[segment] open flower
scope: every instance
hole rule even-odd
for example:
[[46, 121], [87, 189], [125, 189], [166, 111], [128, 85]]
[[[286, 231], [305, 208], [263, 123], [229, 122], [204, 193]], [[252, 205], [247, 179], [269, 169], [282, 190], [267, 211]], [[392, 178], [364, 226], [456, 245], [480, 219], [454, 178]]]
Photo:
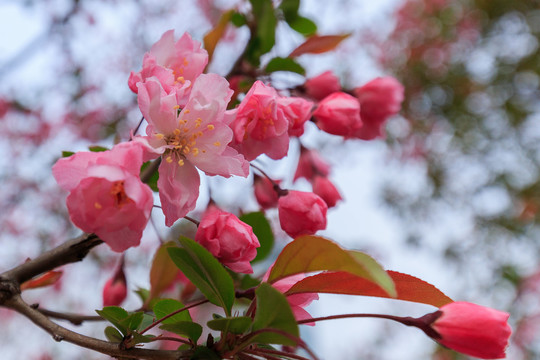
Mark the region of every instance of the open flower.
[[139, 179], [139, 174], [143, 159], [143, 147], [139, 144], [131, 142], [117, 145], [107, 152], [79, 152], [67, 158], [59, 159], [52, 169], [53, 174], [60, 187], [70, 192], [66, 201], [71, 220], [74, 224], [85, 232], [94, 233], [110, 246], [113, 251], [121, 252], [132, 246], [138, 246], [144, 229], [148, 221], [153, 204], [153, 197], [151, 189]]
[[252, 273], [253, 270], [250, 263], [257, 255], [257, 249], [261, 245], [253, 232], [252, 227], [238, 219], [235, 215], [221, 210], [215, 206], [210, 206], [204, 214], [198, 227], [195, 240], [203, 246], [219, 260], [223, 264], [235, 272], [246, 273]]
[[208, 62], [208, 56], [207, 51], [201, 48], [201, 43], [193, 40], [188, 33], [184, 33], [180, 39], [175, 42], [174, 37], [174, 30], [169, 30], [163, 34], [159, 41], [154, 44], [149, 52], [146, 53], [143, 59], [143, 65], [142, 70], [136, 73], [132, 71], [128, 81], [129, 88], [134, 92], [138, 93], [138, 83], [144, 82], [149, 78], [156, 77], [167, 94], [175, 93], [177, 100], [177, 104], [182, 106], [186, 104], [192, 86], [196, 78], [202, 73]]
[[233, 133], [224, 114], [232, 93], [225, 78], [215, 74], [202, 74], [196, 79], [186, 106], [180, 111], [174, 94], [166, 94], [159, 82], [153, 78], [138, 84], [139, 94], [138, 98], [140, 110], [149, 124], [146, 130], [148, 136], [136, 136], [133, 141], [142, 142], [147, 148], [146, 158], [151, 159], [162, 155], [162, 161], [159, 170], [158, 188], [162, 206], [166, 219], [166, 225], [170, 226], [178, 219], [194, 209], [199, 193], [200, 179], [197, 168], [209, 175], [220, 175], [226, 177], [233, 175], [247, 176], [249, 172], [249, 163], [235, 150], [227, 145], [232, 141]]
[[426, 315], [422, 318], [431, 319], [430, 326], [436, 333], [439, 337], [433, 338], [440, 343], [449, 348], [465, 354], [484, 359], [497, 359], [505, 357], [505, 350], [508, 344], [508, 340], [511, 334], [511, 329], [507, 322], [509, 317], [508, 313], [471, 303], [465, 302], [453, 302], [446, 305], [442, 306], [438, 312]]

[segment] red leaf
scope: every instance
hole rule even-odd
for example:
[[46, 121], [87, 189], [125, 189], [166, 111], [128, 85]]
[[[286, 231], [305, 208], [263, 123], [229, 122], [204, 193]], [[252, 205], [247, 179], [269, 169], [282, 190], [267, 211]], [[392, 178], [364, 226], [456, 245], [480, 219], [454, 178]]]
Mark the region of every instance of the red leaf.
[[157, 297], [175, 281], [178, 271], [178, 269], [168, 254], [167, 248], [176, 246], [174, 242], [168, 242], [161, 245], [161, 246], [155, 253], [150, 272], [150, 284], [151, 286], [149, 298], [147, 300], [147, 304], [153, 299]]
[[21, 290], [31, 289], [48, 286], [55, 284], [59, 280], [63, 273], [62, 271], [49, 271], [44, 274], [34, 279], [28, 280], [20, 285]]
[[[305, 278], [294, 285], [285, 293], [288, 295], [299, 293], [325, 293], [370, 296], [388, 298], [392, 298], [376, 284], [361, 277], [345, 272], [327, 272]], [[454, 301], [434, 286], [424, 281], [413, 276], [393, 271], [386, 271], [394, 281], [397, 293], [396, 299], [432, 305], [439, 307]]]
[[312, 36], [290, 53], [289, 57], [293, 58], [303, 54], [309, 53], [316, 54], [322, 53], [330, 51], [334, 49], [345, 39], [352, 34], [346, 34], [342, 35], [334, 35], [318, 36], [316, 35]]

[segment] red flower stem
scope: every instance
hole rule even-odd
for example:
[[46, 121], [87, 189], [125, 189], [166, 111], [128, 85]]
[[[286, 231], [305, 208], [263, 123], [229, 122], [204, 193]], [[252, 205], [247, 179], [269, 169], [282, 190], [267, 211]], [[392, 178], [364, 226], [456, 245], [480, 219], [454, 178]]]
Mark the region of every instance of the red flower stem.
[[209, 302], [207, 299], [203, 299], [205, 300], [202, 300], [175, 311], [167, 315], [162, 318], [155, 321], [140, 332], [141, 336], [143, 334], [157, 325], [161, 323], [165, 320], [181, 312], [185, 311], [189, 309], [203, 304]]
[[150, 342], [157, 341], [174, 341], [179, 342], [185, 344], [191, 345], [190, 341], [183, 339], [174, 337], [162, 336], [161, 335], [150, 339]]
[[141, 119], [133, 132], [133, 135], [136, 135], [140, 127], [141, 126], [144, 119], [144, 115], [142, 118], [141, 116]]
[[299, 355], [294, 354], [282, 351], [275, 350], [269, 349], [257, 349], [259, 348], [255, 349], [244, 350], [245, 353], [250, 353], [255, 355], [264, 356], [267, 354], [276, 355], [282, 357], [287, 357], [291, 359], [304, 360], [308, 360], [308, 359]]
[[287, 195], [288, 191], [284, 189], [282, 189], [276, 181], [271, 178], [268, 174], [259, 167], [258, 166], [251, 163], [249, 165], [257, 170], [270, 181], [273, 185], [274, 190], [275, 190], [279, 197]]
[[191, 222], [197, 226], [198, 227], [200, 223], [200, 221], [198, 221], [188, 216], [184, 216], [183, 218]]

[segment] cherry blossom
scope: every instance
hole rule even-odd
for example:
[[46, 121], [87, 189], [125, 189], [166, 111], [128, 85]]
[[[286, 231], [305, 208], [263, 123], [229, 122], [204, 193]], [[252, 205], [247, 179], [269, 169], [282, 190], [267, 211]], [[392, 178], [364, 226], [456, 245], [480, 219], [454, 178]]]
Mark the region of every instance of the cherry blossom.
[[325, 229], [327, 224], [326, 215], [328, 208], [324, 200], [314, 193], [290, 190], [287, 195], [280, 197], [278, 203], [279, 218], [281, 227], [287, 234], [293, 238], [303, 235], [313, 235], [319, 230]]
[[337, 92], [328, 96], [321, 101], [313, 114], [317, 125], [320, 129], [330, 134], [343, 136], [349, 138], [359, 130], [362, 126], [362, 122], [360, 116], [360, 104], [356, 98], [348, 94], [341, 92]]
[[307, 95], [316, 100], [321, 100], [333, 93], [341, 90], [340, 80], [331, 70], [324, 72], [317, 76], [306, 80], [304, 85], [306, 90]]

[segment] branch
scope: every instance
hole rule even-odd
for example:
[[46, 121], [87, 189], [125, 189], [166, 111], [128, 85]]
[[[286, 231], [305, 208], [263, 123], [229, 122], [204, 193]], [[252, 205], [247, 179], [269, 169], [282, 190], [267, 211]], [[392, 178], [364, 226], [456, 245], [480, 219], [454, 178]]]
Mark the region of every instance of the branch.
[[32, 304], [31, 307], [37, 310], [42, 314], [48, 317], [68, 321], [74, 325], [80, 325], [86, 321], [106, 321], [105, 319], [99, 316], [87, 315], [83, 315], [72, 313], [67, 313], [57, 312], [42, 308], [39, 308], [39, 304]]
[[157, 350], [134, 348], [125, 350], [121, 350], [118, 344], [109, 342], [86, 336], [64, 328], [53, 322], [46, 316], [23, 301], [18, 293], [6, 301], [4, 306], [16, 311], [25, 316], [35, 324], [51, 334], [54, 340], [59, 342], [64, 341], [114, 357], [121, 359], [162, 360], [185, 360], [190, 359], [191, 351], [181, 351]]

